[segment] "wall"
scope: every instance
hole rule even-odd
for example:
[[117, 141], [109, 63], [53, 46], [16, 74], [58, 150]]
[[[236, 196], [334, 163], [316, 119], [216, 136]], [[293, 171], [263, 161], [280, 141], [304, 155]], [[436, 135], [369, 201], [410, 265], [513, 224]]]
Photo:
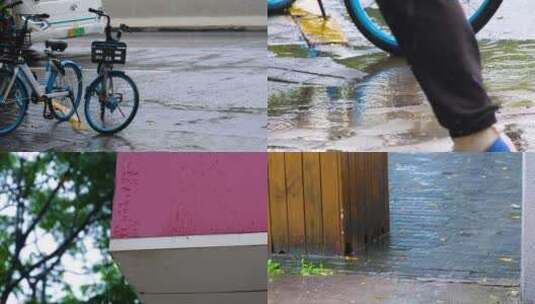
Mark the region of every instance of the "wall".
[[269, 175], [270, 246], [272, 253], [296, 255], [337, 255], [352, 254], [365, 246], [368, 241], [382, 235], [388, 231], [388, 178], [387, 153], [348, 153], [328, 152], [326, 153], [269, 153]]
[[149, 1], [143, 0], [103, 0], [104, 7], [111, 12], [113, 16], [117, 18], [116, 22], [125, 22], [132, 26], [190, 28], [199, 28], [242, 27], [253, 29], [265, 29], [267, 23], [266, 10], [266, 0], [260, 0], [153, 0]]
[[143, 303], [196, 303], [211, 304], [230, 303], [234, 304], [267, 303], [267, 202], [267, 153], [119, 153], [117, 162], [116, 185], [112, 219], [112, 234], [110, 242], [110, 251], [131, 286], [135, 287]]
[[130, 238], [217, 234], [267, 232], [266, 196], [267, 192], [265, 181], [266, 173], [266, 153], [119, 153], [118, 158], [112, 227], [112, 238]]

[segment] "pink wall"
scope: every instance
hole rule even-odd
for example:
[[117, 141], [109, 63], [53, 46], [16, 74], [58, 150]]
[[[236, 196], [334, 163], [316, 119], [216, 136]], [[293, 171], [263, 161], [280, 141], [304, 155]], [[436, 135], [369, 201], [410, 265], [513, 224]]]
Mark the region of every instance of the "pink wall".
[[112, 230], [112, 238], [125, 238], [236, 233], [267, 232], [267, 154], [263, 153], [119, 153], [117, 165], [116, 190], [113, 209]]

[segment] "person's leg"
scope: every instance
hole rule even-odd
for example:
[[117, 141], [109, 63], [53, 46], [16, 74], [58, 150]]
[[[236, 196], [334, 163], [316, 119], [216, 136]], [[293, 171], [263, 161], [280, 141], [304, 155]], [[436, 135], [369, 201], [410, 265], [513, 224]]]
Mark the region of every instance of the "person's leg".
[[492, 126], [496, 123], [495, 111], [499, 108], [491, 102], [483, 86], [481, 71], [480, 54], [475, 35], [460, 5], [457, 0], [378, 0], [381, 11], [401, 47], [406, 58], [423, 90], [431, 104], [440, 124], [449, 130], [458, 150], [473, 150], [476, 142], [484, 150], [492, 145], [500, 135]]

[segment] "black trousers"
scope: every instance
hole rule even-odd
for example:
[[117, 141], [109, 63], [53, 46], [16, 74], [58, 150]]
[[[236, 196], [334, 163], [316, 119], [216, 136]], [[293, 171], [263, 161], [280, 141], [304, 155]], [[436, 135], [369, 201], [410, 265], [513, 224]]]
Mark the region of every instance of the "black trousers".
[[487, 128], [496, 122], [495, 113], [498, 107], [492, 104], [483, 86], [480, 55], [474, 32], [457, 0], [377, 0], [383, 15], [390, 28], [400, 45], [414, 74], [432, 106], [440, 124], [449, 130], [452, 137], [465, 136]]

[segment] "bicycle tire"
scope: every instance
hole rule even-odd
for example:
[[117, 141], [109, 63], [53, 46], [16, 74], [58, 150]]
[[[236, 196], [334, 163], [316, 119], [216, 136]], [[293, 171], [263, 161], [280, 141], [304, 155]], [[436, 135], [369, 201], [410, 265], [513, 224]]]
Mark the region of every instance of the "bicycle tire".
[[[18, 114], [13, 123], [12, 123], [5, 127], [0, 127], [0, 135], [6, 135], [16, 130], [20, 125], [24, 119], [25, 116], [28, 109], [29, 101], [29, 95], [26, 86], [20, 78], [17, 78], [14, 83], [11, 92], [21, 92], [20, 100], [17, 104], [19, 108]], [[0, 70], [0, 91], [2, 87], [1, 83], [2, 81], [11, 80], [13, 76], [13, 72], [6, 69], [2, 69], [4, 70]], [[3, 92], [0, 92], [0, 100], [4, 99], [3, 98]], [[0, 105], [0, 112], [2, 109], [2, 105]]]
[[289, 8], [295, 1], [296, 0], [267, 0], [268, 13], [277, 13]]
[[[361, 0], [344, 0], [346, 7], [353, 22], [361, 33], [373, 44], [384, 51], [397, 56], [402, 56], [403, 52], [392, 35], [381, 30], [370, 18], [362, 7], [360, 1]], [[471, 16], [469, 21], [475, 33], [479, 32], [492, 18], [504, 0], [485, 0], [476, 12]]]
[[107, 128], [103, 128], [95, 122], [90, 114], [90, 107], [91, 97], [97, 93], [97, 88], [99, 84], [103, 81], [103, 75], [98, 76], [90, 85], [87, 89], [85, 99], [85, 103], [84, 110], [86, 119], [91, 127], [96, 131], [102, 134], [114, 134], [119, 132], [126, 128], [132, 121], [136, 115], [139, 107], [139, 92], [137, 86], [133, 80], [123, 72], [119, 71], [113, 71], [109, 73], [108, 77], [115, 78], [120, 78], [124, 80], [129, 84], [133, 91], [134, 95], [134, 102], [133, 109], [131, 113], [127, 119], [123, 123], [116, 127], [108, 129]]
[[[69, 69], [67, 68], [73, 69], [75, 73], [78, 80], [78, 88], [75, 98], [73, 107], [69, 113], [65, 115], [55, 110], [55, 108], [52, 104], [50, 107], [51, 112], [56, 119], [61, 122], [67, 121], [75, 114], [80, 102], [82, 97], [83, 87], [83, 81], [82, 72], [77, 64], [73, 62], [67, 61], [62, 63], [63, 69]], [[47, 93], [51, 93], [51, 87], [47, 88]]]

